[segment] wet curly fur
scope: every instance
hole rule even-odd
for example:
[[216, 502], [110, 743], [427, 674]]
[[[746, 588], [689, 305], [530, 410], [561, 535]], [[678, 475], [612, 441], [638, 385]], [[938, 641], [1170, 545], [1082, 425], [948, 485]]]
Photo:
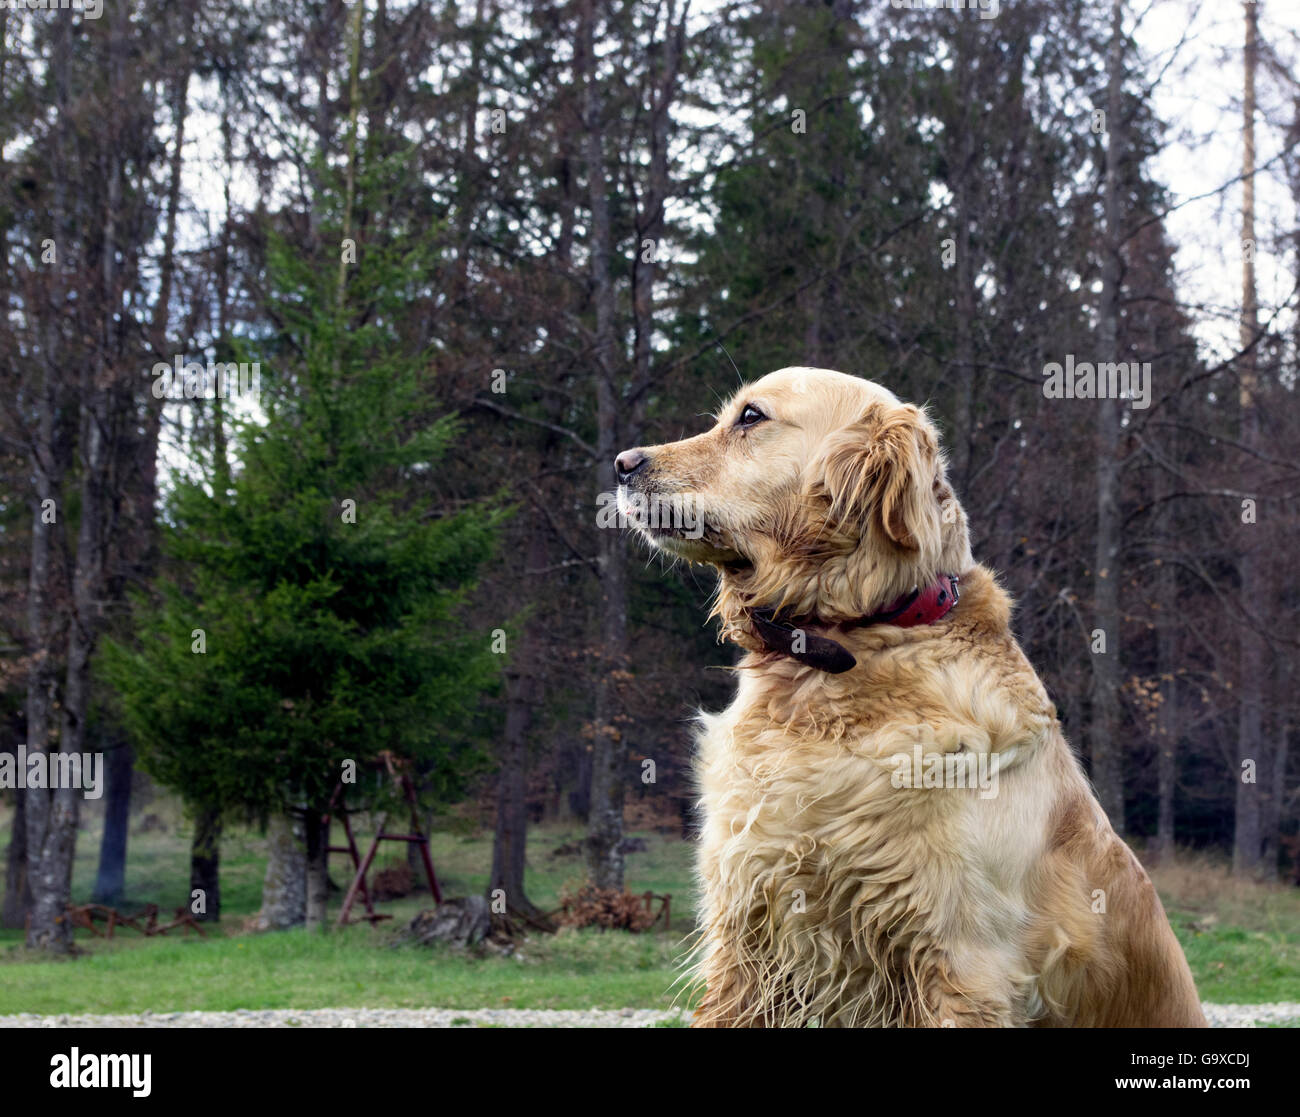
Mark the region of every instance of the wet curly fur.
[[[640, 524], [654, 545], [720, 571], [714, 610], [724, 637], [747, 649], [734, 702], [719, 715], [700, 714], [697, 770], [703, 818], [697, 869], [703, 892], [702, 935], [695, 972], [703, 987], [696, 1026], [1205, 1026], [1191, 975], [1149, 879], [1107, 821], [1058, 725], [1055, 708], [1010, 631], [1011, 599], [970, 555], [965, 514], [947, 481], [936, 432], [922, 411], [868, 381], [821, 369], [791, 368], [771, 374], [739, 392], [705, 435], [639, 451], [642, 462], [619, 492], [689, 502], [693, 531]], [[858, 666], [836, 676], [766, 650], [750, 619], [754, 609], [773, 606], [849, 649]], [[844, 626], [944, 572], [961, 574], [959, 607], [930, 627]], [[894, 773], [918, 749], [925, 755], [976, 760], [996, 766], [995, 795], [974, 788], [899, 786]]]

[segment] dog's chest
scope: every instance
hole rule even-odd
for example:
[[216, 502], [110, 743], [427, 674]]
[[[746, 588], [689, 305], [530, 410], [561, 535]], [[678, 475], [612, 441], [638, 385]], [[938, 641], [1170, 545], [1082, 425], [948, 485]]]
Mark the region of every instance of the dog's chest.
[[700, 864], [706, 887], [734, 913], [748, 907], [761, 907], [768, 922], [818, 909], [822, 918], [840, 916], [837, 889], [854, 888], [859, 893], [851, 907], [862, 910], [869, 891], [861, 882], [874, 880], [877, 902], [885, 892], [925, 892], [931, 869], [942, 875], [943, 850], [936, 848], [928, 866], [917, 865], [911, 851], [962, 827], [963, 804], [920, 797], [894, 785], [893, 768], [874, 755], [870, 739], [806, 740], [774, 724], [759, 728], [739, 703], [718, 716], [703, 719], [697, 763], [702, 813]]
[[702, 809], [699, 869], [704, 891], [705, 935], [714, 947], [740, 954], [740, 965], [765, 975], [770, 987], [754, 994], [769, 999], [783, 972], [805, 987], [802, 1003], [806, 1013], [879, 1023], [899, 1023], [907, 994], [905, 976], [932, 942], [959, 949], [1004, 951], [1018, 937], [1027, 909], [1021, 889], [1034, 853], [1032, 835], [1041, 821], [980, 796], [979, 789], [934, 791], [898, 785], [892, 765], [883, 762], [910, 728], [902, 720], [858, 733], [839, 727], [827, 738], [797, 734], [757, 716], [753, 698], [743, 684], [734, 704], [721, 714], [702, 717], [697, 764]]

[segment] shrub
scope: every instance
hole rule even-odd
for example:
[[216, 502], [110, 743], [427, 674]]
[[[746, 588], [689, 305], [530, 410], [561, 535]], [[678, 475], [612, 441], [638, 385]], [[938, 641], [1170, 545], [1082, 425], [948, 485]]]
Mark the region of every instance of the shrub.
[[655, 915], [646, 909], [644, 897], [615, 889], [599, 889], [588, 883], [574, 891], [564, 890], [561, 894], [561, 913], [557, 919], [561, 925], [579, 928], [593, 926], [608, 929], [637, 932], [647, 929], [655, 920]]

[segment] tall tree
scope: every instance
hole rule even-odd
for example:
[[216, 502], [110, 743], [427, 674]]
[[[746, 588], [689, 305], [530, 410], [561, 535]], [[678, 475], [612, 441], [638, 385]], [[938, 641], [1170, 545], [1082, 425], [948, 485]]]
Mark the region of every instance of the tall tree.
[[[258, 356], [265, 424], [241, 420], [232, 441], [242, 466], [224, 499], [205, 478], [178, 483], [170, 501], [164, 550], [169, 560], [157, 605], [138, 601], [134, 647], [115, 641], [107, 645], [107, 665], [148, 772], [206, 806], [273, 819], [264, 916], [275, 926], [323, 915], [308, 908], [308, 853], [337, 783], [387, 750], [436, 772], [439, 799], [454, 793], [476, 757], [469, 741], [479, 693], [494, 686], [499, 668], [486, 634], [464, 625], [456, 614], [494, 543], [498, 516], [478, 505], [434, 517], [412, 494], [407, 480], [434, 471], [455, 440], [455, 425], [430, 396], [422, 376], [429, 354], [406, 343], [399, 326], [411, 312], [411, 287], [427, 267], [431, 240], [373, 227], [358, 254], [344, 242], [346, 184], [334, 179], [329, 196], [319, 198], [321, 240], [349, 261], [346, 297], [339, 303], [333, 258], [302, 254], [273, 231], [268, 262], [267, 317], [277, 324], [245, 354]], [[380, 197], [403, 165], [389, 161], [356, 171], [357, 196]]]
[[[160, 155], [151, 115], [153, 91], [149, 67], [134, 65], [141, 32], [130, 7], [108, 10], [99, 22], [52, 19], [48, 31], [52, 62], [45, 75], [54, 103], [63, 107], [50, 123], [50, 148], [29, 153], [35, 171], [48, 177], [50, 228], [41, 259], [50, 268], [43, 298], [26, 306], [25, 330], [36, 339], [43, 363], [30, 402], [33, 532], [28, 591], [30, 670], [28, 693], [28, 748], [45, 755], [83, 753], [93, 741], [88, 732], [93, 705], [92, 660], [105, 618], [112, 566], [121, 549], [123, 496], [133, 483], [128, 465], [135, 452], [134, 420], [142, 408], [141, 353], [136, 309], [145, 300], [140, 266], [157, 216], [149, 176]], [[28, 874], [34, 896], [27, 941], [34, 946], [63, 952], [72, 942], [65, 910], [69, 897], [81, 787], [58, 786], [26, 797]], [[105, 127], [84, 126], [93, 105], [115, 104]]]
[[[1119, 749], [1122, 626], [1119, 595], [1121, 583], [1120, 436], [1119, 400], [1100, 392], [1096, 402], [1096, 534], [1093, 573], [1093, 621], [1101, 642], [1092, 647], [1092, 696], [1089, 733], [1092, 778], [1101, 803], [1117, 832], [1123, 835], [1125, 815], [1123, 765]], [[1126, 38], [1123, 26], [1123, 0], [1112, 0], [1105, 117], [1106, 147], [1103, 198], [1104, 216], [1101, 277], [1098, 364], [1113, 368], [1120, 360], [1120, 287], [1123, 268], [1122, 189], [1121, 167], [1126, 157], [1125, 142], [1126, 117], [1123, 96]]]
[[[1254, 876], [1262, 870], [1261, 778], [1270, 776], [1262, 719], [1265, 679], [1265, 640], [1253, 618], [1257, 603], [1266, 600], [1265, 572], [1259, 551], [1262, 526], [1253, 520], [1241, 533], [1241, 549], [1238, 563], [1243, 616], [1239, 629], [1239, 649], [1236, 794], [1232, 868], [1237, 875]], [[1246, 2], [1243, 64], [1242, 267], [1242, 296], [1238, 374], [1239, 440], [1245, 454], [1259, 453], [1260, 429], [1257, 401], [1259, 391], [1257, 353], [1259, 327], [1254, 264], [1256, 242], [1255, 221], [1255, 157], [1256, 73], [1258, 66], [1258, 5]]]

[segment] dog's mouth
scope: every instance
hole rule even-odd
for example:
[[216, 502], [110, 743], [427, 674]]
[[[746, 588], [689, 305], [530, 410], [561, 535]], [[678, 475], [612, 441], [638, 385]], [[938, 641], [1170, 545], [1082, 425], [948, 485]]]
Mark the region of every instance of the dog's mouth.
[[655, 546], [693, 561], [720, 564], [742, 560], [738, 552], [730, 545], [720, 527], [712, 521], [693, 492], [663, 493], [621, 484], [617, 494], [618, 510], [627, 525], [637, 530]]

